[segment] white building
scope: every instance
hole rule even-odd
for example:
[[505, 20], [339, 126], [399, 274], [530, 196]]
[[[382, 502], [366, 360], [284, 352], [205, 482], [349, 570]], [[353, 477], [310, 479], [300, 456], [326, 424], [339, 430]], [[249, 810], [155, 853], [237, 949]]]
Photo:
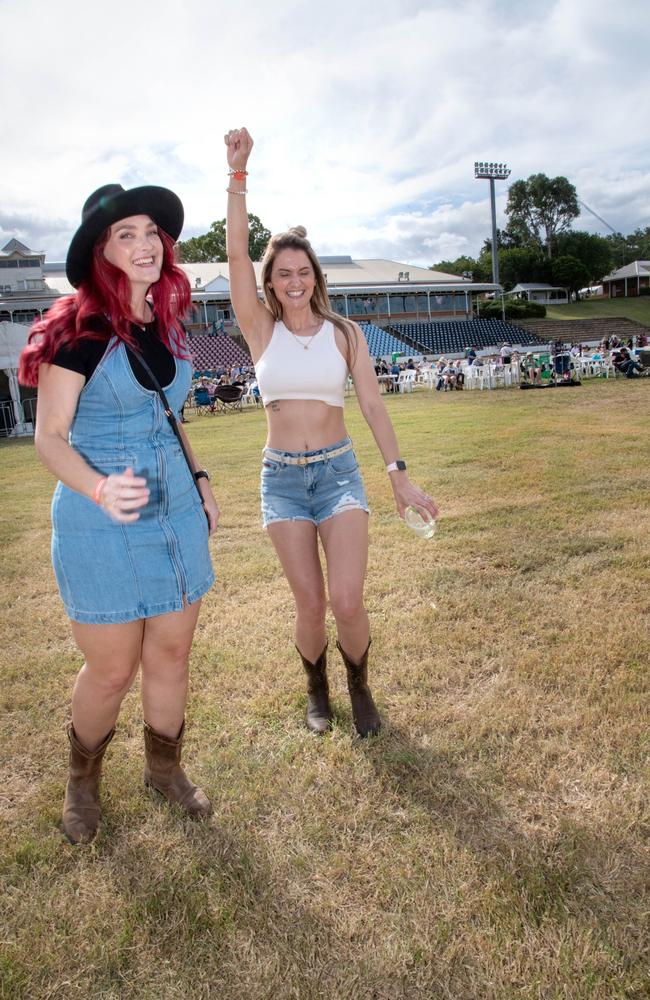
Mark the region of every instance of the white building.
[[[349, 256], [325, 256], [319, 258], [325, 274], [333, 309], [343, 316], [377, 322], [401, 319], [459, 319], [472, 317], [473, 296], [485, 292], [501, 293], [501, 287], [488, 283], [475, 283], [466, 278], [385, 259], [353, 259]], [[45, 262], [44, 254], [33, 252], [16, 240], [11, 240], [0, 254], [0, 274], [11, 275], [0, 289], [0, 321], [28, 323], [46, 311], [58, 297], [75, 291], [66, 279], [64, 262]], [[230, 299], [228, 262], [181, 264], [190, 282], [195, 313], [187, 325], [202, 329], [221, 319], [234, 320]], [[261, 263], [255, 263], [254, 267], [261, 295]]]

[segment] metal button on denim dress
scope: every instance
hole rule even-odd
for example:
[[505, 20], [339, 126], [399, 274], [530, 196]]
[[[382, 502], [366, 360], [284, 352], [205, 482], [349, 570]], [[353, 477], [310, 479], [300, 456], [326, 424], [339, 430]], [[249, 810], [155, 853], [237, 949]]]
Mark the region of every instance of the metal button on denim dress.
[[[69, 618], [84, 623], [120, 623], [176, 611], [199, 599], [213, 585], [214, 577], [209, 555], [207, 521], [191, 474], [156, 392], [143, 388], [135, 378], [123, 345], [112, 338], [100, 363], [82, 391], [70, 434], [70, 443], [96, 471], [106, 475], [132, 468], [135, 475], [146, 478], [151, 497], [135, 522], [120, 525], [86, 497], [58, 483], [52, 502], [52, 559], [57, 582]], [[176, 413], [184, 403], [191, 380], [191, 363], [176, 358], [176, 375], [164, 392]]]

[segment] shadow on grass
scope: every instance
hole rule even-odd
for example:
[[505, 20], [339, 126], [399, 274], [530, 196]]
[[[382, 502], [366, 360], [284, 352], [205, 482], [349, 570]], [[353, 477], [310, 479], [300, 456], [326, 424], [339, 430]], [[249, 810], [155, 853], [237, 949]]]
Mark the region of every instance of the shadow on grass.
[[[549, 920], [560, 925], [578, 921], [590, 927], [602, 940], [603, 946], [613, 951], [622, 967], [632, 968], [648, 957], [648, 942], [642, 925], [650, 888], [650, 870], [644, 865], [638, 849], [625, 834], [579, 822], [561, 815], [554, 831], [526, 828], [523, 818], [510, 816], [493, 795], [467, 775], [467, 766], [455, 754], [417, 746], [406, 731], [387, 726], [379, 738], [359, 747], [388, 791], [426, 811], [434, 826], [474, 853], [485, 873], [486, 884], [497, 882], [495, 909], [517, 913], [522, 923], [537, 929]], [[494, 786], [488, 770], [485, 784]]]

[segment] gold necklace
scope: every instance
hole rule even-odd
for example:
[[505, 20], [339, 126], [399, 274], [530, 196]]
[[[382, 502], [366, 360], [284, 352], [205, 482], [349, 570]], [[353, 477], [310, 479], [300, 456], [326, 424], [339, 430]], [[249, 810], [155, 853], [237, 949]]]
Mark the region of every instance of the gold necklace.
[[291, 334], [295, 341], [305, 350], [309, 350], [309, 348], [314, 339], [322, 328], [323, 324], [322, 322], [313, 335], [310, 336], [308, 343], [303, 343], [302, 339], [297, 336], [293, 331], [284, 324], [286, 328]]

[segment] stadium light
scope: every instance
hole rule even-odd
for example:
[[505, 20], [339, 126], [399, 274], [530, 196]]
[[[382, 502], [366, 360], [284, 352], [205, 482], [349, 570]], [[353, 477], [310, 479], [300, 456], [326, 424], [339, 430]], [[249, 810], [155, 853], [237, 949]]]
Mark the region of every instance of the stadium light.
[[474, 166], [475, 179], [488, 179], [490, 183], [490, 191], [492, 226], [492, 267], [493, 283], [499, 285], [499, 278], [495, 198], [495, 189], [494, 185], [495, 179], [504, 180], [508, 178], [511, 172], [509, 167], [504, 163], [481, 161], [475, 161]]

